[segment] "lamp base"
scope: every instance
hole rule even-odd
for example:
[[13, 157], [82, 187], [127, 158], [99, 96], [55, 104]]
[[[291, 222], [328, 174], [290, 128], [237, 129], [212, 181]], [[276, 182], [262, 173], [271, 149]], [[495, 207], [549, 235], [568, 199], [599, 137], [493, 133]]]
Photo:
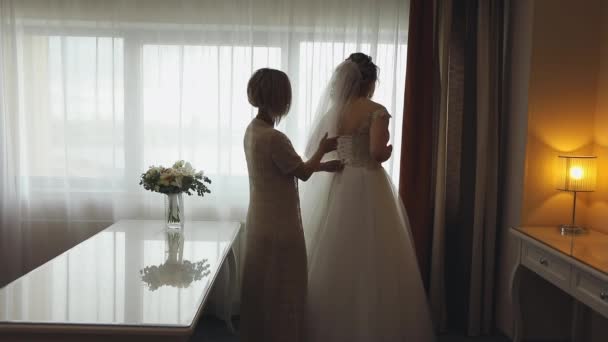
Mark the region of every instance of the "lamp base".
[[582, 227], [577, 225], [568, 224], [564, 224], [559, 226], [562, 235], [577, 235], [582, 234], [586, 232], [586, 229]]

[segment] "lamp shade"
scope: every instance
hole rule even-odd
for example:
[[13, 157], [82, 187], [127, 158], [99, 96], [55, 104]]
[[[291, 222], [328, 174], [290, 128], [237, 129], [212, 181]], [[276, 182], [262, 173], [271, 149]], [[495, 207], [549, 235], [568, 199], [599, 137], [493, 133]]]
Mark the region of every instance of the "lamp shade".
[[588, 192], [595, 191], [597, 176], [597, 157], [593, 156], [559, 156], [558, 171], [558, 182], [557, 189], [565, 191]]

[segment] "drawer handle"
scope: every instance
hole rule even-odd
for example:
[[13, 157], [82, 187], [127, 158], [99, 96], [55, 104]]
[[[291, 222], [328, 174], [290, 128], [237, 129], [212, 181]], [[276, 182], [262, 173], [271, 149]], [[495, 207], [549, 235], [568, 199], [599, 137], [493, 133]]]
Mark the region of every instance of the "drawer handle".
[[600, 293], [600, 299], [604, 301], [608, 301], [608, 292], [604, 291]]
[[539, 259], [539, 263], [544, 266], [548, 266], [548, 260], [542, 257]]

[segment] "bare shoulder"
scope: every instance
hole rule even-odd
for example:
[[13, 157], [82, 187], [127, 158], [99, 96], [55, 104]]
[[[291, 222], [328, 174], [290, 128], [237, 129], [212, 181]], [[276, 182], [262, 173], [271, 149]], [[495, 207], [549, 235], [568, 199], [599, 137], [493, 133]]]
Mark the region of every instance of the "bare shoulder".
[[350, 134], [356, 130], [361, 128], [365, 123], [369, 123], [370, 115], [377, 117], [377, 113], [386, 113], [386, 110], [384, 106], [367, 98], [359, 98], [348, 107], [347, 111], [349, 114], [344, 117], [342, 123], [342, 130], [341, 134]]
[[367, 111], [371, 112], [385, 110], [387, 109], [381, 104], [374, 101], [370, 99], [365, 98], [361, 98], [363, 99], [360, 99], [360, 104], [361, 108], [363, 108]]

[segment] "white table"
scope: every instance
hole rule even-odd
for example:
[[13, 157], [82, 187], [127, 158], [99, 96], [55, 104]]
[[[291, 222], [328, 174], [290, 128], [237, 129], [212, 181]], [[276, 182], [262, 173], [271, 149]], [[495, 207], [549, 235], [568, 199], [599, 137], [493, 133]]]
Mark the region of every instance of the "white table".
[[511, 294], [515, 316], [513, 341], [518, 342], [522, 340], [522, 327], [523, 323], [520, 306], [521, 269], [525, 267], [559, 288], [576, 299], [572, 332], [572, 340], [578, 340], [577, 335], [581, 325], [580, 319], [584, 305], [603, 316], [608, 318], [608, 235], [592, 230], [585, 234], [573, 236], [567, 236], [561, 235], [558, 227], [518, 227], [510, 230], [517, 242], [518, 254], [518, 261], [512, 274]]
[[[182, 235], [168, 234], [161, 221], [130, 220], [118, 222], [6, 286], [0, 290], [0, 341], [94, 341], [98, 340], [127, 341], [185, 341], [192, 333], [216, 277], [225, 260], [229, 275], [226, 279], [232, 289], [226, 295], [231, 296], [237, 282], [237, 265], [232, 246], [241, 226], [236, 222], [187, 222]], [[230, 325], [231, 314], [229, 300], [223, 314]], [[148, 283], [144, 282], [142, 272], [146, 267], [161, 266], [148, 268]]]

